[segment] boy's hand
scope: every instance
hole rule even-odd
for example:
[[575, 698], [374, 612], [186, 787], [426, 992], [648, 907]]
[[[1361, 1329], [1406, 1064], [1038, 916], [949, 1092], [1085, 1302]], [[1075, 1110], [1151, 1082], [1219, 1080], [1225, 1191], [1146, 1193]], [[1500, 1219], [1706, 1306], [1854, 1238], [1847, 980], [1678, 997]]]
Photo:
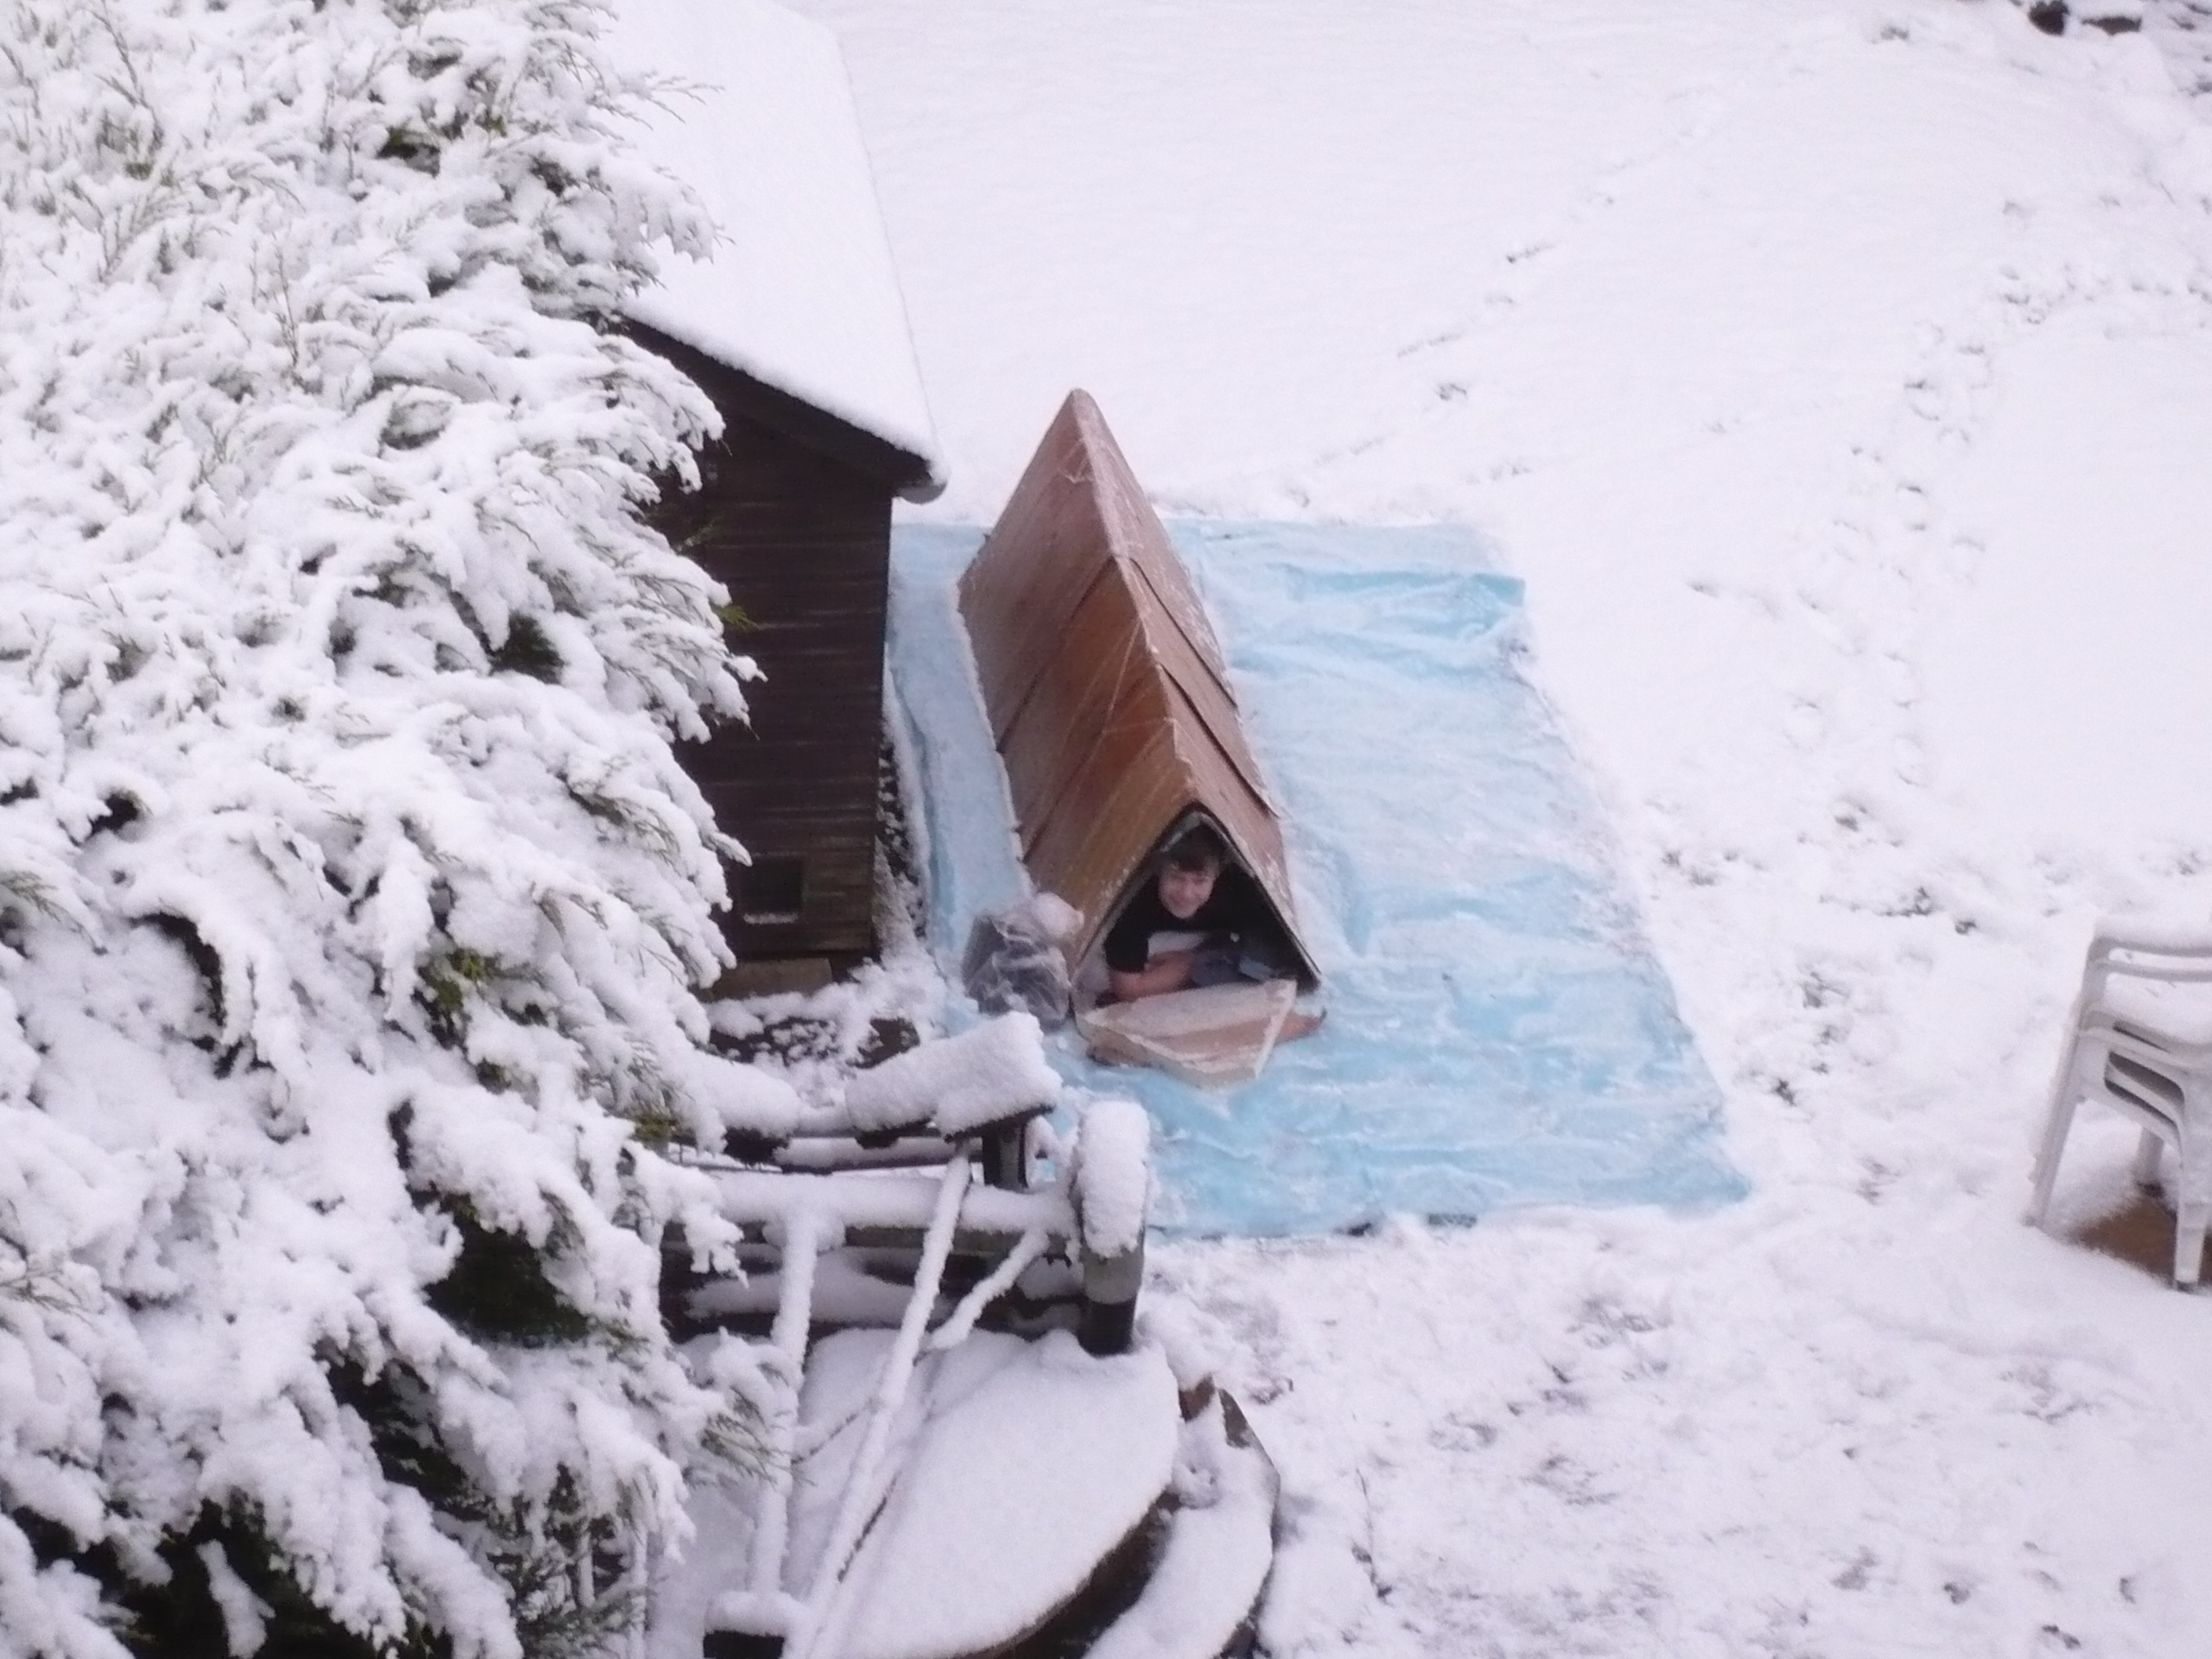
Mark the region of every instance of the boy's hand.
[[1196, 951], [1187, 949], [1162, 952], [1152, 957], [1140, 973], [1109, 972], [1109, 985], [1116, 999], [1126, 1001], [1184, 988], [1189, 982]]

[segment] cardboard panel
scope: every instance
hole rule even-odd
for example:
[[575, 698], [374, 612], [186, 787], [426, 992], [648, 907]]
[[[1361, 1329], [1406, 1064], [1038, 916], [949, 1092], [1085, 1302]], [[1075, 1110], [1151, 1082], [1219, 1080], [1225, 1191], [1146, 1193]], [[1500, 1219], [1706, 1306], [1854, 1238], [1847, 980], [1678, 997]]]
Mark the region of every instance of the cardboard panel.
[[1132, 882], [1169, 833], [1194, 812], [1217, 823], [1270, 900], [1311, 981], [1317, 977], [1296, 925], [1280, 829], [1229, 686], [1222, 652], [1196, 592], [1092, 399], [1078, 390], [1063, 404], [1000, 520], [960, 582], [960, 601], [994, 736], [1005, 763], [1024, 859], [1036, 885], [1062, 896], [1086, 917], [1073, 949], [1079, 961], [1110, 923]]

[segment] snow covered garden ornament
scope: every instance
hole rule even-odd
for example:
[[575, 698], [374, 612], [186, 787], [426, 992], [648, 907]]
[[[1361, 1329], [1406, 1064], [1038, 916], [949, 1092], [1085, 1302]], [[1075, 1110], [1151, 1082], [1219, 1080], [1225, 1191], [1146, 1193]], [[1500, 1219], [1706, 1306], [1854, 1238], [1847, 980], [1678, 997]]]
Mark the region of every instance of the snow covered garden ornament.
[[575, 0], [333, 0], [309, 9], [270, 0], [12, 0], [0, 33], [0, 1621], [13, 1651], [88, 1659], [139, 1648], [248, 1654], [279, 1633], [499, 1656], [560, 1651], [628, 1615], [622, 1588], [654, 1540], [680, 1531], [686, 1474], [745, 1450], [748, 1424], [670, 1347], [656, 1311], [659, 1243], [673, 1225], [702, 1253], [728, 1236], [704, 1186], [655, 1146], [789, 1123], [788, 1092], [709, 1054], [696, 990], [721, 969], [722, 837], [668, 745], [744, 708], [707, 579], [641, 523], [654, 473], [684, 475], [714, 415], [687, 381], [609, 325], [662, 240], [696, 248], [699, 217], [610, 141], [626, 85], [604, 65], [595, 9]]

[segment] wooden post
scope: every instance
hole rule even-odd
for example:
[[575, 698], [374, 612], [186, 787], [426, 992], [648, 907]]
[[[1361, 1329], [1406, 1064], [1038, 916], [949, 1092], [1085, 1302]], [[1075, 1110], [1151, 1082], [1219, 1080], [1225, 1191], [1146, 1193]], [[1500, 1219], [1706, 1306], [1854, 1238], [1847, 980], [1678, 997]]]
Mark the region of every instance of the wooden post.
[[990, 1125], [981, 1136], [980, 1158], [985, 1183], [993, 1188], [1012, 1191], [1029, 1191], [1030, 1185], [1030, 1162], [1029, 1155], [1029, 1128], [1033, 1117], [1028, 1115]]
[[1097, 1255], [1086, 1246], [1082, 1252], [1082, 1297], [1079, 1339], [1087, 1352], [1101, 1357], [1127, 1352], [1133, 1341], [1135, 1312], [1144, 1273], [1145, 1249], [1141, 1234], [1134, 1246], [1126, 1253], [1112, 1257]]

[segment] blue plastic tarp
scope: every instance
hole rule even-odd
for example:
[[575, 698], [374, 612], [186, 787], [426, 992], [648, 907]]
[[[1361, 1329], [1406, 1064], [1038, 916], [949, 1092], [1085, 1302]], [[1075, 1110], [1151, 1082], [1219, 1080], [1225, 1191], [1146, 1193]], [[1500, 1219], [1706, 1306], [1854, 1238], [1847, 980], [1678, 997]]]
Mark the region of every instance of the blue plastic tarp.
[[[1519, 581], [1493, 570], [1480, 539], [1460, 527], [1388, 528], [1182, 521], [1170, 532], [1214, 616], [1250, 733], [1284, 822], [1302, 933], [1318, 959], [1329, 1018], [1316, 1036], [1281, 1047], [1261, 1078], [1231, 1091], [1201, 1091], [1160, 1073], [1091, 1063], [1071, 1030], [1060, 1037], [1054, 1061], [1077, 1086], [1143, 1100], [1160, 1127], [1160, 1224], [1186, 1232], [1279, 1235], [1343, 1230], [1395, 1212], [1467, 1219], [1503, 1206], [1554, 1203], [1712, 1204], [1740, 1195], [1742, 1183], [1717, 1146], [1718, 1096], [1637, 922], [1601, 812], [1550, 711], [1522, 671], [1528, 650]], [[902, 526], [894, 540], [891, 612], [892, 679], [921, 786], [933, 947], [952, 966], [973, 916], [1026, 894], [1005, 785], [974, 678], [953, 585], [981, 538], [975, 530]]]

